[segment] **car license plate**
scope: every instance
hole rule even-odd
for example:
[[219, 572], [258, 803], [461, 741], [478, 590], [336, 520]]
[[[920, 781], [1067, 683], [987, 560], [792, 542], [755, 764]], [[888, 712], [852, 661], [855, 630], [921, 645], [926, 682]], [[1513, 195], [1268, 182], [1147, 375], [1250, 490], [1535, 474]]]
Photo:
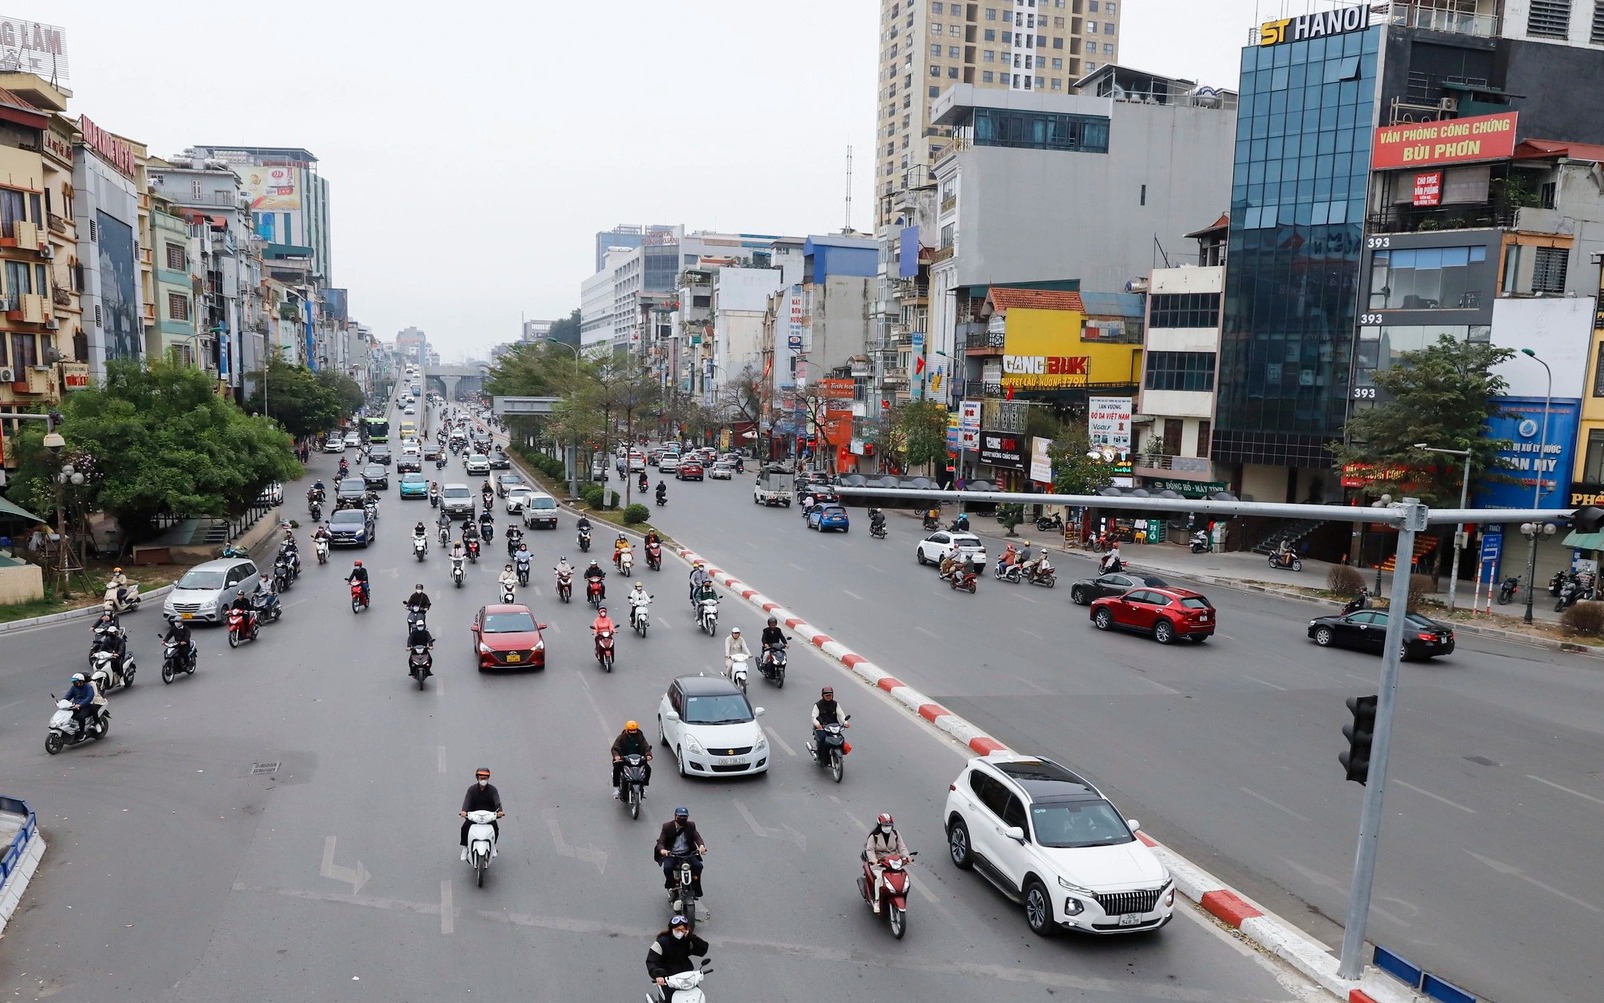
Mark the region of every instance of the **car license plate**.
[[1124, 914], [1118, 917], [1118, 926], [1123, 927], [1140, 925], [1143, 921], [1143, 914]]
[[193, 619], [194, 615], [193, 613], [181, 613], [180, 615], [181, 619], [185, 620], [189, 620]]
[[506, 662], [513, 663], [520, 662], [523, 656], [517, 653], [513, 653], [506, 656]]
[[719, 765], [733, 766], [742, 765], [742, 759], [738, 757], [722, 757], [719, 761]]

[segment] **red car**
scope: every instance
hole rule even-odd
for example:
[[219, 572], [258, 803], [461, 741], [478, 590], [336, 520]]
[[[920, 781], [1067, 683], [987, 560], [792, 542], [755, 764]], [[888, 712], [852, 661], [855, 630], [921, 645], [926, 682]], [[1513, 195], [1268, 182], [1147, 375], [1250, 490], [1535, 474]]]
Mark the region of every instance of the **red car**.
[[691, 480], [704, 481], [704, 465], [699, 459], [683, 459], [676, 473], [677, 480]]
[[480, 607], [471, 625], [475, 657], [480, 671], [492, 668], [522, 668], [543, 669], [545, 665], [545, 650], [541, 632], [547, 625], [537, 623], [528, 607], [522, 604], [497, 604]]
[[1114, 629], [1151, 634], [1158, 642], [1167, 644], [1180, 637], [1186, 637], [1198, 642], [1204, 641], [1214, 633], [1217, 619], [1216, 611], [1203, 595], [1188, 589], [1171, 587], [1159, 588], [1144, 587], [1134, 589], [1121, 595], [1095, 599], [1090, 606], [1090, 619], [1101, 631]]

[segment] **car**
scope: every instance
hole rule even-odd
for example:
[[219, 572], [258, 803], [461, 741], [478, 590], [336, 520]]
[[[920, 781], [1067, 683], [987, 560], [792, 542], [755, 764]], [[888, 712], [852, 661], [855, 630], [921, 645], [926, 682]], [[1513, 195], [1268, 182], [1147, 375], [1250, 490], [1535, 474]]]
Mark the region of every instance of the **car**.
[[690, 459], [680, 460], [677, 471], [675, 475], [677, 480], [686, 481], [693, 480], [701, 482], [704, 478], [705, 467], [700, 460]]
[[465, 461], [465, 469], [467, 474], [471, 476], [488, 476], [491, 468], [488, 457], [482, 453], [470, 453]]
[[422, 468], [422, 457], [420, 452], [414, 449], [405, 449], [396, 461], [396, 469], [398, 473], [421, 472]]
[[389, 472], [384, 465], [374, 462], [366, 465], [362, 471], [362, 478], [365, 487], [372, 490], [387, 489], [389, 481]]
[[1217, 621], [1217, 612], [1205, 596], [1189, 589], [1174, 587], [1157, 588], [1139, 587], [1121, 595], [1100, 597], [1091, 603], [1089, 618], [1100, 631], [1113, 629], [1150, 634], [1158, 643], [1167, 644], [1179, 638], [1187, 638], [1200, 643], [1213, 635]]
[[604, 482], [610, 479], [611, 475], [604, 458], [598, 456], [593, 462], [591, 470], [591, 475], [590, 479], [594, 482]]
[[519, 484], [510, 489], [507, 493], [504, 500], [504, 508], [507, 514], [521, 514], [528, 503], [534, 495], [534, 490], [527, 485]]
[[977, 536], [968, 533], [939, 531], [931, 534], [921, 541], [916, 548], [916, 561], [920, 564], [939, 564], [948, 552], [956, 548], [973, 563], [985, 567], [986, 555], [983, 543]]
[[371, 444], [368, 451], [368, 459], [370, 463], [376, 463], [388, 467], [392, 462], [392, 453], [390, 447], [383, 443]]
[[551, 495], [541, 492], [531, 492], [529, 499], [524, 503], [522, 511], [525, 528], [545, 528], [556, 529], [558, 520], [558, 506], [556, 501]]
[[527, 668], [539, 670], [546, 666], [544, 641], [541, 632], [548, 626], [536, 621], [527, 605], [520, 604], [495, 604], [481, 607], [475, 615], [470, 627], [473, 638], [474, 655], [480, 672], [493, 668]]
[[657, 466], [658, 472], [665, 474], [678, 472], [680, 465], [680, 459], [677, 455], [669, 453], [664, 453], [659, 459]]
[[1168, 582], [1155, 575], [1130, 572], [1106, 573], [1092, 579], [1078, 581], [1070, 588], [1070, 598], [1075, 604], [1085, 606], [1097, 599], [1107, 596], [1121, 595], [1137, 587], [1168, 588]]
[[436, 442], [432, 442], [423, 446], [423, 459], [427, 462], [432, 462], [439, 459], [442, 455], [443, 451], [440, 445]]
[[498, 449], [489, 454], [489, 460], [491, 469], [496, 470], [507, 470], [511, 469], [511, 459], [504, 450]]
[[403, 410], [403, 415], [416, 415], [416, 407], [409, 403], [408, 403]]
[[1125, 819], [1090, 781], [1051, 760], [1000, 751], [970, 759], [948, 790], [943, 817], [950, 859], [959, 870], [977, 870], [1007, 896], [1022, 905], [1028, 927], [1042, 937], [1061, 929], [1104, 935], [1158, 930], [1172, 920], [1176, 890], [1173, 877], [1152, 849], [1135, 836], [1140, 823]]
[[[1337, 615], [1314, 618], [1309, 623], [1307, 636], [1321, 646], [1338, 646], [1381, 654], [1384, 649], [1389, 613], [1385, 610], [1366, 609], [1354, 612], [1345, 616]], [[1455, 637], [1452, 628], [1415, 612], [1405, 613], [1402, 649], [1402, 659], [1425, 659], [1453, 653], [1455, 647]]]
[[322, 451], [325, 453], [342, 454], [346, 451], [347, 445], [343, 437], [332, 434], [326, 438]]
[[646, 468], [645, 458], [644, 453], [639, 450], [632, 450], [628, 459], [628, 471], [632, 474], [643, 472]]
[[675, 678], [661, 699], [657, 716], [659, 741], [672, 750], [681, 776], [729, 776], [767, 772], [769, 762], [769, 744], [757, 719], [765, 710], [753, 707], [742, 690], [722, 675], [688, 675]]
[[399, 482], [399, 497], [403, 500], [411, 498], [428, 499], [429, 482], [421, 472], [409, 472], [401, 475]]
[[512, 489], [521, 486], [527, 486], [527, 483], [519, 473], [503, 473], [495, 477], [496, 493], [501, 497], [506, 497]]
[[717, 479], [732, 480], [735, 471], [734, 462], [722, 459], [717, 461], [707, 470], [708, 479]]
[[441, 508], [444, 514], [455, 518], [470, 517], [474, 515], [476, 506], [476, 496], [468, 485], [463, 483], [447, 483], [442, 487]]
[[356, 477], [347, 477], [337, 485], [334, 495], [336, 509], [355, 508], [362, 508], [367, 498], [368, 490], [362, 478]]
[[348, 447], [360, 446], [362, 440], [359, 432], [353, 430], [346, 433], [343, 440]]
[[241, 589], [250, 595], [262, 584], [259, 571], [251, 560], [242, 558], [228, 558], [205, 562], [191, 567], [174, 585], [163, 602], [163, 616], [169, 618], [175, 615], [186, 621], [221, 622], [226, 616], [226, 609]]
[[366, 548], [374, 542], [376, 535], [376, 524], [363, 508], [345, 508], [335, 511], [328, 521], [331, 546], [360, 546]]
[[831, 487], [823, 485], [813, 485], [798, 493], [798, 504], [811, 497], [815, 504], [839, 504], [841, 500], [839, 494]]
[[649, 450], [646, 455], [647, 465], [657, 468], [664, 451], [660, 447]]
[[806, 523], [808, 528], [820, 531], [839, 529], [843, 533], [849, 532], [849, 518], [844, 506], [833, 504], [824, 505], [816, 505], [807, 512]]

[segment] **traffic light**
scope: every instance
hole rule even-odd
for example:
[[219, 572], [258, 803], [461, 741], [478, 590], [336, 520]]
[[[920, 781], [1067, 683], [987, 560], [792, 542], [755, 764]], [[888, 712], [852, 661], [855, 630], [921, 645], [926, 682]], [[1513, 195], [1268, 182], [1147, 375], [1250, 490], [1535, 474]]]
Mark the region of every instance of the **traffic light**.
[[1365, 784], [1368, 778], [1371, 747], [1374, 731], [1378, 697], [1373, 695], [1348, 698], [1346, 704], [1353, 717], [1353, 723], [1343, 727], [1343, 733], [1349, 743], [1349, 749], [1338, 757], [1345, 769], [1347, 780]]

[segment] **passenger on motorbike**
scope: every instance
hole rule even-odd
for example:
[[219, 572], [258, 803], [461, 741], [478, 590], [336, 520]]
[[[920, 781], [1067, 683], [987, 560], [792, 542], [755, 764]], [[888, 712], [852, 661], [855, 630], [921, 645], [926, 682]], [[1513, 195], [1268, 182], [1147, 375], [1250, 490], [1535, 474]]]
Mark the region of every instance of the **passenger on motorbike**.
[[744, 654], [750, 660], [751, 652], [745, 640], [739, 627], [733, 627], [726, 639], [725, 645], [726, 675], [732, 675], [734, 657]]
[[843, 720], [839, 705], [835, 699], [833, 687], [825, 686], [821, 691], [821, 697], [812, 707], [812, 723], [814, 731], [816, 755], [821, 763], [828, 763], [828, 751], [826, 740], [825, 725], [839, 724], [844, 728], [850, 728], [850, 723]]
[[[468, 811], [495, 811], [498, 819], [505, 815], [499, 793], [495, 786], [488, 784], [492, 772], [487, 768], [481, 768], [476, 771], [476, 782], [466, 791], [459, 814], [464, 818], [461, 829], [460, 841], [462, 849], [460, 860], [467, 861], [467, 839], [471, 823], [467, 819]], [[498, 856], [497, 844], [499, 844], [499, 821], [491, 823], [495, 837], [492, 847], [492, 856]]]
[[651, 603], [651, 597], [647, 594], [641, 581], [635, 581], [633, 590], [628, 594], [627, 599], [630, 609], [630, 621], [632, 628], [636, 621], [637, 612], [644, 609]]
[[676, 990], [666, 984], [666, 978], [697, 970], [690, 960], [694, 956], [705, 956], [711, 948], [706, 941], [690, 932], [687, 917], [675, 914], [668, 929], [660, 932], [650, 946], [646, 960], [648, 975], [662, 991], [664, 1003], [671, 1003]]
[[86, 727], [88, 719], [96, 713], [95, 707], [104, 703], [104, 697], [98, 692], [98, 688], [81, 673], [74, 673], [71, 677], [71, 684], [64, 697], [72, 706], [72, 717], [80, 732]]
[[1106, 573], [1117, 571], [1124, 566], [1117, 541], [1115, 541], [1101, 559], [1100, 564], [1100, 573]]
[[701, 876], [703, 865], [701, 857], [708, 851], [695, 824], [690, 820], [688, 809], [684, 807], [676, 807], [673, 819], [662, 826], [657, 844], [657, 855], [663, 870], [666, 889], [673, 890], [676, 886], [674, 872], [679, 862], [677, 858], [689, 858], [693, 874], [692, 891], [698, 898], [702, 897]]
[[689, 590], [693, 603], [701, 587], [711, 582], [710, 576], [706, 570], [703, 562], [696, 560], [689, 575]]
[[645, 776], [642, 782], [642, 787], [649, 786], [651, 772], [652, 746], [636, 721], [631, 720], [626, 723], [623, 731], [616, 737], [611, 747], [612, 769], [611, 787], [614, 799], [618, 799], [623, 767], [623, 757], [629, 755], [640, 755], [646, 761], [644, 765]]
[[869, 873], [872, 909], [877, 915], [880, 911], [880, 883], [885, 867], [886, 856], [908, 857], [909, 853], [907, 845], [895, 827], [893, 816], [889, 813], [881, 813], [877, 818], [877, 823], [868, 835], [863, 855], [863, 859]]

